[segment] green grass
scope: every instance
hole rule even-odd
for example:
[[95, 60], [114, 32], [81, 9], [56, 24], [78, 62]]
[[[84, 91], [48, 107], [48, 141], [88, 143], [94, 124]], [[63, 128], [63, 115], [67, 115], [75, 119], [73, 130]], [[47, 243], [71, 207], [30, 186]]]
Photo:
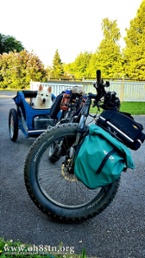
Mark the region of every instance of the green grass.
[[[82, 254], [80, 255], [74, 254], [63, 254], [49, 253], [49, 252], [44, 254], [40, 254], [40, 252], [36, 254], [33, 254], [33, 253], [29, 251], [33, 249], [31, 248], [34, 248], [34, 245], [24, 244], [23, 245], [20, 241], [14, 242], [12, 241], [14, 240], [6, 241], [2, 238], [0, 238], [0, 254], [1, 258], [5, 258], [9, 257], [10, 258], [14, 257], [19, 258], [27, 258], [25, 257], [34, 258], [40, 258], [44, 257], [51, 258], [62, 258], [60, 257], [67, 258], [87, 258], [85, 249], [82, 250]], [[13, 250], [17, 250], [13, 253], [12, 254], [11, 248], [13, 248]], [[60, 245], [61, 248], [62, 244], [62, 242]], [[23, 250], [25, 251], [22, 252], [22, 250]], [[35, 249], [36, 251], [36, 246]], [[7, 248], [7, 252], [6, 250]], [[18, 251], [19, 249], [20, 251]]]
[[133, 115], [145, 115], [145, 102], [123, 102], [121, 105], [121, 109], [120, 109], [121, 111], [131, 113]]
[[[120, 111], [125, 112], [131, 113], [133, 115], [145, 115], [145, 102], [122, 102], [121, 105]], [[96, 111], [96, 107], [94, 108], [91, 107], [90, 113], [95, 113]]]

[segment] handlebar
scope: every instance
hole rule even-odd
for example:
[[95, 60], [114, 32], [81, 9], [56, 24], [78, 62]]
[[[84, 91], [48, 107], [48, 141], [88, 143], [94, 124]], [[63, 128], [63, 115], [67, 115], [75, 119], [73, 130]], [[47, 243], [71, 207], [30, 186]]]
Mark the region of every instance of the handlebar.
[[101, 70], [97, 70], [96, 73], [97, 85], [100, 85], [101, 83]]
[[[88, 116], [90, 108], [92, 98], [93, 100], [94, 98], [93, 107], [97, 106], [99, 110], [100, 107], [104, 109], [104, 110], [109, 109], [114, 109], [119, 110], [120, 106], [120, 101], [118, 97], [116, 97], [116, 93], [110, 94], [112, 92], [107, 92], [105, 91], [105, 87], [109, 87], [110, 85], [111, 84], [107, 81], [108, 82], [104, 83], [102, 78], [101, 77], [101, 72], [102, 71], [98, 70], [96, 72], [96, 82], [94, 85], [95, 89], [96, 88], [97, 93], [98, 94], [88, 93], [86, 102], [81, 111], [81, 115], [83, 115], [83, 116], [82, 120]], [[99, 103], [104, 96], [103, 104], [99, 105], [101, 104]]]
[[95, 82], [94, 87], [98, 90], [96, 91], [100, 90], [100, 89], [105, 87], [109, 87], [110, 85], [109, 81], [105, 81], [107, 82], [105, 84], [103, 80], [101, 77], [101, 70], [97, 70], [96, 73], [96, 84]]

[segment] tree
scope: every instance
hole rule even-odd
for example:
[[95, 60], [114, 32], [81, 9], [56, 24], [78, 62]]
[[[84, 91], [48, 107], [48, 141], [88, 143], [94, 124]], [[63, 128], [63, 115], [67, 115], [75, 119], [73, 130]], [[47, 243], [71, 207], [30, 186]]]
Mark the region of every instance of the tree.
[[70, 65], [69, 70], [70, 68], [69, 73], [71, 74], [76, 78], [81, 79], [79, 78], [83, 78], [87, 76], [86, 71], [88, 65], [90, 61], [91, 57], [92, 54], [86, 51], [84, 53], [82, 52], [77, 56], [74, 62]]
[[8, 88], [23, 89], [29, 87], [30, 81], [30, 80], [37, 81], [46, 81], [46, 72], [44, 68], [44, 66], [37, 56], [32, 52], [33, 53], [30, 53], [25, 50], [22, 51], [18, 53], [16, 51], [7, 53], [0, 55], [0, 87], [4, 88]]
[[58, 79], [63, 77], [64, 75], [63, 64], [60, 57], [58, 50], [59, 49], [57, 49], [54, 56], [53, 63], [52, 74], [50, 75], [54, 78], [57, 78]]
[[51, 80], [50, 79], [52, 76], [52, 66], [47, 66], [45, 70], [46, 70], [47, 80]]
[[99, 46], [96, 52], [93, 54], [88, 67], [87, 72], [90, 76], [95, 77], [95, 73], [97, 69], [101, 69], [103, 76], [107, 78], [118, 77], [122, 76], [123, 72], [122, 63], [121, 52], [119, 44], [120, 36], [121, 38], [119, 27], [118, 29], [116, 20], [111, 21], [107, 18], [103, 18], [101, 26], [102, 26], [103, 35], [104, 37]]
[[96, 70], [99, 69], [96, 64], [97, 56], [97, 52], [96, 52], [92, 54], [90, 60], [86, 69], [86, 77], [89, 78], [96, 78]]
[[6, 36], [2, 34], [0, 34], [0, 54], [5, 53], [7, 53], [11, 51], [15, 51], [19, 52], [23, 50], [24, 50], [24, 48], [21, 42], [17, 40], [12, 36]]
[[125, 75], [130, 78], [137, 79], [145, 79], [145, 14], [145, 0], [143, 0], [138, 10], [135, 18], [130, 21], [130, 28], [125, 30], [127, 33], [125, 38], [124, 39], [126, 43], [126, 46], [123, 51], [124, 59]]

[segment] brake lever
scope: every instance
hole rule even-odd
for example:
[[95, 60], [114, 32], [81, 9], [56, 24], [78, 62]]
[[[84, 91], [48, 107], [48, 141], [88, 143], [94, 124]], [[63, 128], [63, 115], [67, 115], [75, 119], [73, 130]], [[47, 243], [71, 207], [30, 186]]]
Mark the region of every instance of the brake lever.
[[98, 90], [100, 87], [105, 87], [105, 85], [103, 80], [102, 78], [100, 83], [97, 82], [92, 85], [96, 88], [94, 89]]
[[101, 86], [104, 88], [105, 87], [109, 87], [110, 86], [110, 82], [108, 81], [107, 80], [104, 84], [103, 78], [100, 84], [97, 84], [97, 82], [92, 85], [94, 86], [96, 90]]

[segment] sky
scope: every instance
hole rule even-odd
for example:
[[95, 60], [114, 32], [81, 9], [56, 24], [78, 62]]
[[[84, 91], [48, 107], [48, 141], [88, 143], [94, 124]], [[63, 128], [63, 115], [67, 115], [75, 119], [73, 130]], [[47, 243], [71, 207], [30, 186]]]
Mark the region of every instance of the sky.
[[96, 51], [103, 37], [101, 26], [102, 19], [107, 18], [110, 20], [116, 20], [122, 36], [120, 43], [123, 48], [124, 44], [123, 37], [126, 35], [125, 28], [129, 28], [130, 24], [130, 20], [135, 18], [137, 11], [141, 4], [142, 0], [0, 0], [0, 34], [9, 35], [14, 37], [21, 42], [24, 47], [29, 51], [33, 51], [38, 56], [45, 66], [53, 65], [52, 64], [54, 56], [57, 48], [62, 62], [67, 63], [73, 62], [78, 55], [82, 52], [87, 51], [92, 53]]

